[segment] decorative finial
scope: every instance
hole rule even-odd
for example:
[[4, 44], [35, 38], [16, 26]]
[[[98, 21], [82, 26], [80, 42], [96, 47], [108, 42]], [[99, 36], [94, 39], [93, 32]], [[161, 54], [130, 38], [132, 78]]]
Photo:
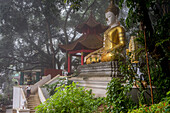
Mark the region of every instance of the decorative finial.
[[110, 4], [114, 5], [114, 0], [110, 0]]
[[119, 8], [114, 4], [114, 0], [110, 0], [110, 4], [108, 8], [106, 9], [105, 13], [109, 12], [109, 11], [114, 13], [115, 15], [119, 15]]
[[93, 14], [92, 9], [90, 12], [90, 16], [94, 15]]

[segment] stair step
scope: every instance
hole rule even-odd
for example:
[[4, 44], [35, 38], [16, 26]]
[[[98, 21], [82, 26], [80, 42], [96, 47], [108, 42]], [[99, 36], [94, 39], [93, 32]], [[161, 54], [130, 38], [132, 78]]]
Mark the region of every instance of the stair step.
[[27, 102], [31, 102], [40, 101], [36, 99], [34, 100], [30, 100]]
[[28, 108], [31, 110], [36, 110], [33, 108]]
[[39, 101], [32, 101], [27, 103], [32, 103], [30, 104], [34, 103], [32, 104], [36, 103], [39, 103]]
[[36, 110], [34, 108], [36, 107], [27, 107], [33, 110]]
[[39, 99], [32, 99], [28, 100], [28, 102], [33, 101], [39, 101]]
[[29, 108], [29, 109], [34, 111], [36, 109], [33, 109]]
[[27, 105], [30, 110], [30, 113], [35, 113], [36, 110], [34, 108], [38, 106], [41, 102], [40, 102], [38, 94], [34, 94], [36, 95], [30, 95], [30, 96], [27, 101], [28, 102]]
[[37, 99], [38, 97], [34, 98], [27, 99], [30, 100]]
[[29, 106], [30, 104], [30, 106], [35, 105], [39, 105], [39, 103], [28, 103], [27, 105]]
[[28, 109], [35, 111], [34, 107], [33, 109], [31, 108], [30, 108]]
[[28, 106], [28, 108], [34, 108], [38, 106], [36, 106]]
[[37, 106], [28, 106], [28, 108], [35, 108]]
[[41, 103], [37, 102], [30, 102], [26, 105], [37, 105], [38, 104], [39, 105]]
[[30, 113], [35, 113], [35, 110], [30, 110]]
[[39, 105], [38, 101], [37, 103], [30, 103], [26, 104], [29, 106], [30, 105]]
[[29, 104], [28, 108], [34, 108], [38, 106], [39, 105], [34, 105], [30, 106]]
[[28, 101], [28, 103], [32, 103], [39, 102], [39, 100], [36, 100], [32, 101]]

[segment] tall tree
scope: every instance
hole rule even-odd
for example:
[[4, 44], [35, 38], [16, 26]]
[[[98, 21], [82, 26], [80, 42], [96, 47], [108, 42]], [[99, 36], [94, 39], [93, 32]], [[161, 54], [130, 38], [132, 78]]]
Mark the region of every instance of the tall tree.
[[[59, 22], [58, 21], [59, 16], [55, 15], [53, 14], [55, 13], [49, 13], [51, 9], [50, 5], [46, 3], [40, 3], [40, 1], [29, 1], [21, 0], [23, 1], [18, 0], [12, 1], [6, 5], [9, 5], [9, 7], [7, 10], [5, 5], [2, 13], [1, 24], [1, 29], [2, 37], [4, 37], [6, 41], [7, 40], [6, 38], [10, 31], [11, 37], [13, 39], [14, 49], [13, 53], [14, 52], [13, 56], [10, 56], [11, 59], [13, 59], [20, 64], [23, 63], [28, 67], [32, 68], [37, 67], [44, 67], [55, 68], [55, 59], [56, 61], [55, 55], [60, 51], [56, 51], [57, 47], [57, 46], [52, 43], [57, 43], [57, 39], [60, 34], [56, 32], [59, 31], [55, 28]], [[55, 46], [55, 50], [54, 48], [53, 46]], [[5, 55], [4, 58], [6, 57]]]
[[[14, 45], [10, 48], [13, 53], [10, 55], [6, 54], [2, 55], [1, 53], [1, 58], [9, 59], [13, 62], [13, 66], [15, 66], [15, 69], [18, 70], [25, 68], [29, 69], [38, 68], [56, 68], [60, 69], [62, 67], [65, 60], [64, 54], [60, 52], [59, 47], [58, 49], [58, 44], [69, 44], [80, 36], [75, 30], [75, 25], [79, 24], [87, 19], [91, 11], [96, 15], [98, 20], [104, 23], [104, 18], [101, 19], [100, 17], [104, 17], [104, 10], [101, 10], [101, 6], [99, 4], [103, 4], [102, 6], [105, 7], [109, 4], [103, 0], [98, 1], [96, 0], [90, 1], [86, 1], [82, 2], [82, 6], [79, 11], [75, 12], [75, 11], [71, 4], [64, 4], [64, 2], [59, 0], [53, 0], [49, 1], [45, 0], [29, 0], [31, 1], [23, 0], [8, 0], [8, 2], [0, 3], [1, 7], [0, 11], [1, 13], [0, 17], [1, 17], [0, 23], [1, 21], [0, 27], [2, 38], [8, 42], [9, 43], [5, 45]], [[8, 40], [10, 36], [10, 43]]]

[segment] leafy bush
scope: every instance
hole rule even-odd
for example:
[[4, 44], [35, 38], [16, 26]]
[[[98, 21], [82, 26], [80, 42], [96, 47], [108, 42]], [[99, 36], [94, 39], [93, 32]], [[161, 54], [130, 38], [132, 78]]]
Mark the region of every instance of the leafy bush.
[[167, 98], [164, 99], [164, 100], [157, 104], [154, 104], [150, 106], [149, 107], [145, 105], [141, 105], [139, 109], [134, 110], [127, 112], [130, 113], [169, 113], [170, 111], [170, 91], [166, 94], [168, 94]]
[[76, 84], [73, 82], [71, 85], [67, 86], [63, 85], [55, 89], [58, 91], [45, 102], [36, 107], [37, 110], [36, 113], [90, 113], [96, 111], [97, 111], [99, 105], [101, 105], [103, 101], [102, 102], [102, 98], [94, 98], [94, 94], [91, 93], [91, 90], [85, 90], [85, 88], [81, 87], [76, 87]]
[[114, 112], [126, 112], [129, 110], [127, 109], [132, 109], [133, 105], [133, 103], [129, 96], [127, 96], [127, 93], [130, 91], [131, 87], [132, 86], [126, 85], [128, 86], [123, 86], [121, 83], [120, 79], [116, 78], [113, 78], [109, 84], [108, 83], [107, 90], [106, 104], [107, 108], [106, 107], [105, 112], [109, 112], [107, 113]]

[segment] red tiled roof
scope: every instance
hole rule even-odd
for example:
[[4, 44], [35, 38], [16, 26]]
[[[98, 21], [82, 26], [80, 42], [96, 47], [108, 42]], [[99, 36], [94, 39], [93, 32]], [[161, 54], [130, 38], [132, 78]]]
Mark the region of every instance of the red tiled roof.
[[84, 23], [77, 26], [76, 29], [79, 33], [81, 33], [85, 32], [86, 29], [91, 29], [92, 28], [96, 30], [96, 33], [103, 33], [108, 27], [101, 24], [96, 21], [92, 14], [91, 12], [91, 14], [86, 22], [84, 22]]
[[59, 46], [64, 53], [64, 51], [79, 50], [84, 49], [91, 50], [95, 50], [101, 48], [103, 44], [103, 40], [101, 36], [96, 34], [85, 34], [87, 35], [83, 35], [78, 39], [70, 44], [66, 45], [59, 45]]
[[76, 28], [77, 31], [81, 33], [86, 33], [80, 37], [80, 38], [73, 42], [67, 45], [59, 45], [59, 46], [63, 52], [65, 51], [80, 50], [84, 49], [89, 50], [95, 50], [101, 48], [103, 44], [103, 39], [99, 34], [104, 32], [108, 27], [105, 26], [97, 22], [93, 16], [91, 12], [91, 14], [88, 19], [87, 21], [82, 24], [78, 25]]

